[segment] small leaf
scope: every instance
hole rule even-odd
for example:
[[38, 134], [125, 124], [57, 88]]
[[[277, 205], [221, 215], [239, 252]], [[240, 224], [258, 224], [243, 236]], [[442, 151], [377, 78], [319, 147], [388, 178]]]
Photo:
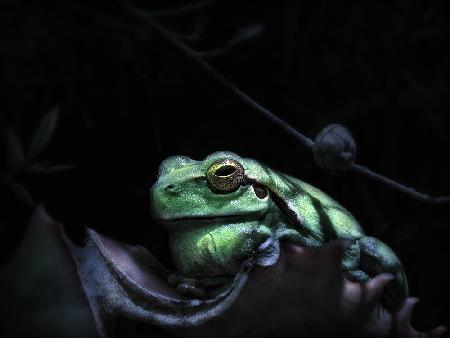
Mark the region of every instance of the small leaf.
[[21, 170], [24, 165], [26, 161], [20, 142], [13, 130], [7, 127], [6, 132], [6, 139], [8, 151], [8, 158], [9, 166], [12, 172], [15, 173]]
[[32, 138], [29, 149], [27, 157], [29, 159], [35, 158], [37, 156], [43, 151], [48, 144], [55, 129], [57, 123], [58, 115], [58, 107], [53, 107], [44, 117], [35, 131]]
[[34, 175], [50, 175], [62, 172], [63, 171], [74, 169], [77, 165], [54, 165], [50, 166], [37, 163], [30, 165], [27, 169], [27, 173]]
[[77, 165], [54, 165], [47, 168], [48, 171], [49, 169], [49, 173], [54, 173], [64, 171], [71, 170], [77, 167], [75, 166]]

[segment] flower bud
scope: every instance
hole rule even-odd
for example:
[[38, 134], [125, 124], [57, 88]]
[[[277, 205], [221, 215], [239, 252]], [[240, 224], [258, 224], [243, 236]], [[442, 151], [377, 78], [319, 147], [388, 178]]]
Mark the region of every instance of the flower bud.
[[319, 167], [328, 172], [335, 174], [341, 173], [350, 169], [355, 160], [356, 154], [356, 145], [354, 140], [347, 128], [339, 124], [331, 124], [323, 129], [316, 137], [313, 151], [316, 162]]

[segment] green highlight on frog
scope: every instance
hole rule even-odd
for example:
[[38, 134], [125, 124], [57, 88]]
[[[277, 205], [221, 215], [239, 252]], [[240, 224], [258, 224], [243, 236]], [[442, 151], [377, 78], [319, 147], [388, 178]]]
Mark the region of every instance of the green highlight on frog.
[[289, 242], [306, 247], [318, 247], [334, 239], [348, 239], [354, 241], [345, 253], [342, 262], [342, 271], [348, 279], [357, 282], [365, 282], [384, 271], [394, 275], [393, 290], [396, 297], [401, 298], [408, 296], [408, 287], [403, 267], [396, 255], [387, 245], [375, 238], [366, 236], [355, 218], [343, 207], [322, 191], [298, 179], [278, 172], [253, 159], [243, 158], [234, 153], [224, 151], [211, 154], [201, 162], [182, 156], [172, 156], [161, 163], [158, 178], [151, 191], [152, 215], [169, 232], [171, 253], [178, 273], [170, 278], [181, 293], [193, 296], [204, 296], [203, 288], [212, 285], [219, 285], [233, 278], [245, 260], [255, 255], [259, 247], [269, 239]]

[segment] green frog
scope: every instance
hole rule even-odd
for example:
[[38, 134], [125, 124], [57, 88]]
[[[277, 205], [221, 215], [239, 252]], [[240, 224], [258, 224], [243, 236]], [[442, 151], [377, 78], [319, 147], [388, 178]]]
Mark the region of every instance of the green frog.
[[182, 156], [173, 156], [163, 161], [160, 166], [158, 179], [151, 190], [152, 215], [168, 231], [170, 238], [170, 247], [177, 272], [169, 278], [181, 293], [200, 297], [205, 295], [204, 290], [209, 287], [226, 283], [238, 272], [243, 262], [267, 247], [267, 243], [279, 243], [285, 241], [309, 248], [319, 247], [327, 242], [338, 239], [350, 240], [352, 244], [345, 251], [341, 265], [344, 276], [351, 281], [362, 283], [381, 273], [393, 274], [392, 294], [399, 299], [408, 296], [408, 286], [403, 267], [399, 259], [389, 247], [378, 239], [367, 236], [355, 218], [345, 208], [319, 189], [298, 179], [276, 171], [253, 159], [243, 158], [232, 152], [221, 151], [211, 154], [201, 162]]

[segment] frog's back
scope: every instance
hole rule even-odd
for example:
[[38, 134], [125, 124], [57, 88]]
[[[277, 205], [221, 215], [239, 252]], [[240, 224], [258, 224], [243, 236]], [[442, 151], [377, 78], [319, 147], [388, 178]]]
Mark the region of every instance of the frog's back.
[[286, 179], [290, 180], [293, 184], [300, 189], [294, 204], [303, 218], [304, 224], [312, 231], [318, 232], [324, 239], [343, 238], [347, 238], [351, 239], [358, 238], [364, 235], [364, 231], [352, 214], [331, 197], [319, 189], [299, 179], [285, 175]]
[[267, 187], [278, 199], [282, 201], [281, 209], [288, 209], [290, 214], [288, 218], [296, 217], [296, 222], [305, 230], [303, 234], [308, 237], [317, 245], [326, 242], [331, 239], [343, 238], [354, 239], [359, 238], [364, 235], [364, 232], [354, 217], [343, 207], [337, 202], [319, 189], [301, 180], [274, 170], [252, 159], [246, 159], [246, 168], [247, 176], [252, 180]]

